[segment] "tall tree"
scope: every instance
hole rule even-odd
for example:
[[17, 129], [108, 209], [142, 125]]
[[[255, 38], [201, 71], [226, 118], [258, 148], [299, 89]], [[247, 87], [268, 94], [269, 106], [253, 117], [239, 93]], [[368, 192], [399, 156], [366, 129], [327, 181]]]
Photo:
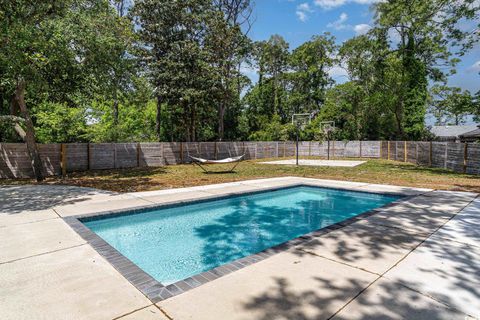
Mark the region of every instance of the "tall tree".
[[425, 129], [424, 124], [428, 95], [428, 78], [434, 81], [444, 81], [447, 75], [442, 69], [451, 70], [458, 61], [451, 51], [451, 47], [458, 47], [460, 55], [470, 47], [476, 35], [469, 30], [462, 30], [459, 22], [463, 20], [473, 20], [477, 18], [480, 9], [474, 0], [457, 1], [437, 0], [388, 0], [375, 4], [377, 27], [389, 32], [396, 48], [390, 52], [401, 60], [401, 80], [403, 89], [399, 94], [398, 104], [401, 110], [402, 122], [401, 135], [406, 139], [417, 139], [421, 138]]
[[69, 3], [57, 1], [44, 1], [35, 5], [27, 1], [13, 1], [2, 3], [0, 14], [0, 23], [2, 32], [0, 36], [0, 64], [2, 72], [2, 91], [11, 96], [11, 113], [14, 117], [20, 114], [24, 118], [26, 130], [24, 137], [32, 164], [32, 169], [37, 180], [41, 181], [44, 177], [40, 156], [36, 145], [34, 125], [25, 101], [25, 92], [28, 85], [42, 77], [42, 72], [48, 57], [48, 48], [47, 37], [51, 38], [48, 33], [53, 29], [50, 23], [65, 13], [65, 7]]
[[218, 139], [223, 140], [225, 132], [225, 117], [227, 112], [238, 102], [245, 83], [242, 79], [243, 77], [241, 73], [240, 66], [245, 59], [249, 51], [250, 41], [247, 36], [252, 24], [252, 6], [250, 0], [213, 0], [215, 10], [216, 10], [214, 18], [210, 24], [211, 28], [208, 34], [208, 43], [212, 46], [208, 49], [212, 52], [214, 58], [213, 62], [215, 70], [218, 74], [219, 78], [218, 107]]
[[314, 36], [311, 40], [306, 42], [294, 50], [290, 57], [290, 66], [291, 72], [287, 75], [291, 84], [290, 103], [293, 104], [295, 112], [311, 112], [315, 110], [320, 110], [325, 101], [325, 94], [328, 87], [333, 84], [333, 80], [328, 73], [335, 63], [336, 47], [334, 38], [328, 34], [320, 36]]
[[19, 113], [24, 118], [25, 132], [25, 140], [32, 162], [33, 171], [38, 181], [43, 179], [42, 164], [37, 150], [34, 125], [35, 118], [31, 115], [32, 106], [35, 106], [46, 100], [63, 103], [68, 107], [75, 105], [80, 96], [88, 96], [101, 86], [103, 77], [107, 72], [102, 66], [109, 54], [124, 26], [116, 20], [116, 15], [107, 0], [78, 0], [46, 1], [36, 2], [17, 0], [2, 3], [0, 10], [0, 44], [0, 68], [2, 75], [0, 86], [1, 96], [11, 96], [11, 114], [15, 116]]
[[142, 44], [143, 58], [148, 65], [148, 69], [155, 88], [155, 94], [157, 102], [157, 120], [156, 131], [159, 141], [161, 137], [162, 105], [166, 105], [175, 125], [183, 129], [184, 133], [183, 137], [173, 137], [174, 128], [170, 128], [169, 133], [170, 139], [178, 138], [190, 141], [195, 141], [197, 137], [198, 126], [202, 121], [209, 104], [218, 93], [218, 77], [212, 66], [212, 55], [206, 43], [207, 35], [211, 28], [210, 24], [214, 14], [212, 2], [208, 0], [164, 1], [144, 0], [135, 2], [132, 12], [135, 18]]
[[272, 35], [268, 41], [264, 41], [257, 44], [258, 48], [257, 50], [258, 54], [257, 59], [260, 72], [261, 82], [259, 82], [260, 86], [260, 92], [265, 78], [268, 77], [272, 80], [273, 94], [273, 99], [272, 103], [273, 107], [273, 114], [277, 115], [282, 107], [281, 104], [280, 92], [283, 86], [284, 74], [288, 70], [289, 48], [289, 44], [279, 35]]

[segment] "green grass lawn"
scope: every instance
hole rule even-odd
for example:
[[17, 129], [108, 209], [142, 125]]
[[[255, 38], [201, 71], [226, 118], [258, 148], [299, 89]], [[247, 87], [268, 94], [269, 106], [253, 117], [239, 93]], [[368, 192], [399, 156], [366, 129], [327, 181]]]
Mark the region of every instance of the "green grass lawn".
[[[66, 178], [56, 177], [48, 178], [44, 183], [82, 186], [122, 192], [143, 191], [193, 186], [260, 178], [287, 176], [294, 176], [364, 182], [439, 189], [480, 192], [480, 176], [461, 174], [441, 169], [426, 168], [407, 163], [382, 160], [368, 160], [365, 164], [351, 168], [327, 167], [312, 167], [304, 166], [300, 167], [281, 165], [268, 165], [259, 163], [273, 158], [254, 161], [244, 161], [239, 165], [234, 173], [205, 174], [201, 169], [190, 164], [169, 166], [154, 168], [139, 168], [133, 169], [93, 171], [69, 174]], [[34, 180], [1, 180], [1, 184], [17, 184], [34, 183]], [[231, 167], [219, 165], [212, 168], [219, 171]]]

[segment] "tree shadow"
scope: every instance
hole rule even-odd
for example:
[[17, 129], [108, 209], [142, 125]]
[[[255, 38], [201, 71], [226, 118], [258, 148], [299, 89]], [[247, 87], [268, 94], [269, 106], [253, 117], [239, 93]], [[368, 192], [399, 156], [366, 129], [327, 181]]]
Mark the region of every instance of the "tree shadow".
[[386, 276], [396, 280], [409, 287], [429, 295], [433, 297], [437, 300], [468, 313], [472, 316], [476, 317], [480, 317], [480, 261], [478, 258], [480, 255], [480, 246], [474, 246], [454, 241], [450, 238], [442, 238], [435, 235], [427, 240], [390, 275], [387, 272]]
[[[348, 280], [340, 284], [324, 276], [311, 277], [311, 289], [299, 291], [287, 278], [273, 276], [274, 285], [266, 287], [265, 291], [247, 300], [241, 307], [245, 311], [253, 315], [255, 319], [261, 320], [288, 319], [309, 320], [332, 319], [350, 319], [373, 320], [396, 319], [463, 319], [466, 315], [451, 309], [396, 282], [385, 280], [379, 280], [368, 288], [366, 283], [347, 276]], [[353, 299], [350, 305], [346, 305]]]
[[[231, 200], [229, 204], [233, 209], [230, 213], [220, 216], [212, 223], [195, 228], [196, 236], [203, 240], [202, 263], [206, 266], [212, 268], [284, 243], [290, 240], [338, 223], [361, 213], [355, 206], [361, 204], [358, 199], [352, 203], [346, 202], [344, 198], [337, 198], [326, 195], [322, 200], [299, 200], [294, 202], [290, 208], [280, 204], [275, 205], [275, 201], [268, 198], [259, 201], [251, 197], [243, 197]], [[397, 239], [393, 233], [389, 235], [393, 240], [389, 241], [377, 242], [369, 241], [375, 245], [373, 252], [377, 255], [381, 255], [384, 247], [389, 245]], [[342, 254], [346, 256], [358, 249], [342, 244], [339, 249], [343, 250]], [[373, 238], [370, 231], [359, 230], [359, 239], [363, 236]], [[377, 203], [371, 202], [364, 210], [368, 210], [378, 207]], [[304, 254], [298, 251], [299, 255]], [[316, 244], [312, 242], [312, 246]]]
[[311, 289], [300, 291], [286, 278], [272, 276], [274, 283], [263, 292], [245, 302], [242, 306], [243, 309], [255, 315], [255, 319], [260, 320], [285, 319], [307, 320], [320, 319], [327, 319], [331, 317], [336, 310], [335, 306], [339, 307], [359, 293], [366, 287], [367, 283], [365, 282], [350, 278], [344, 284], [337, 284], [334, 280], [330, 280], [322, 277], [311, 277]]
[[2, 200], [0, 203], [0, 213], [5, 214], [17, 214], [26, 211], [36, 211], [48, 209], [60, 205], [74, 204], [79, 203], [93, 199], [95, 196], [102, 195], [107, 197], [115, 195], [115, 193], [88, 188], [84, 188], [71, 186], [41, 185], [16, 185], [12, 186], [0, 186], [0, 197]]

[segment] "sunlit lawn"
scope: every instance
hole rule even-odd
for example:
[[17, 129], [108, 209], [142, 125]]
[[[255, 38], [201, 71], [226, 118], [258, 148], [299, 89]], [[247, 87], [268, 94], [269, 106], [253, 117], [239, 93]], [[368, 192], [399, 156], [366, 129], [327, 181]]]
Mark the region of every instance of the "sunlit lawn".
[[[365, 164], [351, 168], [327, 167], [300, 167], [281, 165], [268, 165], [259, 163], [268, 159], [254, 161], [244, 161], [239, 165], [234, 173], [228, 173], [206, 174], [199, 168], [190, 164], [180, 165], [174, 165], [156, 168], [143, 168], [116, 170], [93, 171], [69, 174], [66, 178], [56, 177], [47, 179], [46, 183], [82, 186], [122, 192], [142, 191], [193, 186], [260, 178], [286, 176], [294, 176], [353, 181], [442, 189], [480, 192], [480, 176], [460, 174], [440, 169], [422, 168], [412, 164], [382, 160], [369, 160]], [[35, 183], [31, 180], [1, 180], [1, 184], [14, 184]], [[211, 169], [220, 171], [230, 166], [212, 166]]]

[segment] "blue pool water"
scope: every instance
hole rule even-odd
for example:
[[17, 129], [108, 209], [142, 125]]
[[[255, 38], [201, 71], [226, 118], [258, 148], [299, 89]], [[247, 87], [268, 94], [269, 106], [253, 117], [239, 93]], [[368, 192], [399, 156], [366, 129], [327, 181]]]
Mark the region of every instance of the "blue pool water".
[[169, 284], [245, 256], [252, 254], [310, 232], [336, 223], [364, 212], [385, 205], [400, 197], [302, 186], [290, 188], [174, 207], [154, 209], [140, 213], [84, 221], [85, 225], [146, 272], [163, 284]]

